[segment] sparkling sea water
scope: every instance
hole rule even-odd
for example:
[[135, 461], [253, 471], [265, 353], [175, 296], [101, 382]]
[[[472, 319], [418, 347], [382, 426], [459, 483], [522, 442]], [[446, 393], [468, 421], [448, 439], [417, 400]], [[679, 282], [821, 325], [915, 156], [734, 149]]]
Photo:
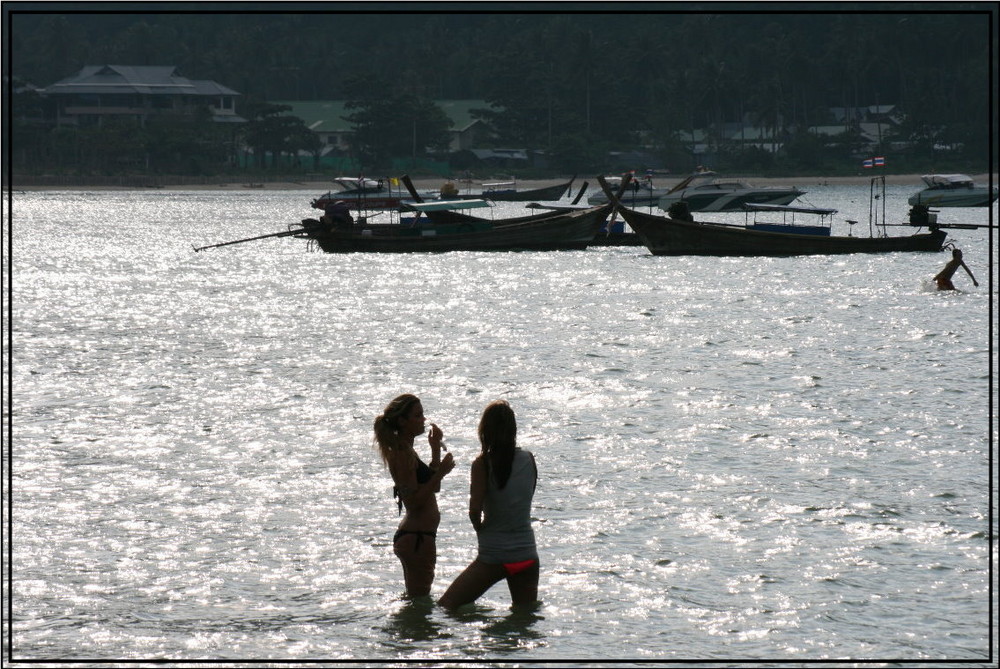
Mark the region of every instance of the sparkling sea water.
[[[956, 294], [934, 292], [929, 282], [951, 255], [918, 253], [787, 258], [653, 257], [642, 247], [553, 252], [327, 255], [294, 238], [269, 239], [195, 253], [192, 247], [274, 232], [317, 212], [308, 206], [316, 191], [29, 191], [4, 198], [4, 245], [12, 229], [10, 321], [13, 432], [5, 437], [5, 517], [4, 660], [83, 660], [102, 667], [116, 660], [309, 661], [476, 663], [711, 661], [719, 665], [837, 660], [846, 664], [962, 661], [985, 667], [996, 658], [996, 549], [991, 533], [996, 402], [995, 242], [986, 229], [949, 232], [981, 286], [959, 269]], [[435, 598], [475, 555], [475, 538], [466, 516], [469, 467], [478, 450], [475, 429], [482, 408], [496, 397], [510, 400], [519, 420], [519, 444], [534, 452], [541, 473], [532, 514], [542, 565], [538, 610], [512, 613], [503, 583], [472, 607], [450, 615], [429, 602], [407, 601], [391, 541], [398, 519], [388, 476], [371, 445], [371, 421], [391, 398], [405, 391], [421, 396], [428, 419], [441, 427], [458, 464], [442, 485]], [[815, 186], [805, 200], [838, 209], [834, 233], [868, 234], [868, 187]], [[911, 187], [895, 186], [887, 199], [890, 222], [904, 222]], [[944, 209], [941, 222], [987, 223], [987, 209]]]

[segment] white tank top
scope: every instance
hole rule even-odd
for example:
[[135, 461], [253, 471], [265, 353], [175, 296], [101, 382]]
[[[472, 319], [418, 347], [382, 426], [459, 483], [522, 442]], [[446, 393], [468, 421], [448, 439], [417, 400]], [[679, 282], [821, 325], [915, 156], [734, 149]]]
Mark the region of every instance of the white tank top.
[[488, 475], [486, 496], [484, 502], [484, 521], [478, 533], [479, 559], [487, 563], [506, 563], [537, 559], [535, 540], [530, 521], [531, 504], [536, 482], [536, 468], [532, 454], [517, 447], [514, 455], [510, 476], [503, 489], [499, 489], [491, 474]]

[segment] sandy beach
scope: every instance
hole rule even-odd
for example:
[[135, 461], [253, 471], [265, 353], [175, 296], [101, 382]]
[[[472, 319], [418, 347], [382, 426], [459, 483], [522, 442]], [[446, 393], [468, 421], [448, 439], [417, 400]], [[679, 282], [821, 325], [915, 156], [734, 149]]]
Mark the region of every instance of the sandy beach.
[[[259, 190], [308, 190], [320, 193], [332, 190], [332, 175], [326, 180], [256, 182], [231, 180], [220, 177], [218, 181], [210, 180], [206, 183], [197, 184], [183, 183], [171, 184], [168, 177], [164, 177], [156, 189], [189, 191], [206, 190], [231, 190], [236, 191]], [[877, 172], [867, 172], [852, 176], [840, 176], [739, 177], [731, 175], [719, 175], [723, 179], [739, 178], [753, 185], [786, 185], [802, 187], [840, 185], [867, 185], [872, 176], [877, 176]], [[30, 177], [21, 179], [14, 175], [11, 180], [11, 188], [15, 191], [73, 190], [124, 190], [143, 189], [139, 185], [99, 185], [87, 184], [85, 178], [77, 186], [60, 179], [58, 185], [40, 185], [34, 182], [38, 180]], [[885, 174], [887, 185], [923, 186], [920, 174]], [[443, 177], [417, 177], [412, 180], [417, 190], [435, 190], [448, 180]], [[517, 187], [521, 189], [532, 189], [562, 183], [565, 178], [517, 180]], [[683, 176], [655, 176], [654, 184], [667, 186], [679, 183]], [[485, 177], [473, 180], [471, 187], [476, 188], [482, 184], [504, 180], [504, 177]], [[597, 185], [595, 177], [578, 176], [574, 184], [575, 189], [586, 180], [593, 187]], [[971, 175], [976, 183], [985, 184], [989, 182], [989, 175], [985, 173]], [[463, 189], [471, 186], [455, 181]], [[5, 192], [8, 184], [4, 184]]]

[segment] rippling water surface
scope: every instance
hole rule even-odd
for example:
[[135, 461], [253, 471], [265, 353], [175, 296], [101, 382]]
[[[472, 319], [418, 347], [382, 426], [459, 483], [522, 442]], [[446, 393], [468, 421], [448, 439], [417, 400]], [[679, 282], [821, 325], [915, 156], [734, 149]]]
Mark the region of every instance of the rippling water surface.
[[[268, 233], [309, 215], [312, 192], [159, 192], [16, 193], [13, 206], [13, 593], [13, 652], [16, 659], [306, 660], [311, 658], [414, 659], [525, 663], [546, 659], [715, 660], [988, 660], [990, 631], [989, 464], [997, 428], [990, 424], [990, 303], [996, 299], [986, 230], [951, 233], [982, 286], [956, 275], [961, 294], [931, 293], [926, 283], [948, 259], [943, 253], [767, 259], [655, 258], [642, 248], [595, 248], [583, 252], [340, 256], [308, 251], [302, 239], [272, 239], [194, 253], [191, 247]], [[389, 543], [398, 520], [389, 482], [371, 447], [370, 422], [388, 400], [403, 391], [419, 394], [459, 463], [442, 487], [437, 596], [475, 554], [475, 539], [465, 512], [477, 417], [489, 400], [506, 397], [518, 412], [520, 444], [534, 451], [541, 471], [533, 522], [542, 560], [541, 608], [515, 615], [502, 585], [457, 615], [402, 598], [402, 575]], [[815, 187], [806, 199], [839, 209], [838, 226], [851, 217], [867, 228], [868, 188]], [[986, 222], [987, 210], [942, 210], [942, 221]], [[903, 219], [910, 187], [890, 188], [890, 218]]]

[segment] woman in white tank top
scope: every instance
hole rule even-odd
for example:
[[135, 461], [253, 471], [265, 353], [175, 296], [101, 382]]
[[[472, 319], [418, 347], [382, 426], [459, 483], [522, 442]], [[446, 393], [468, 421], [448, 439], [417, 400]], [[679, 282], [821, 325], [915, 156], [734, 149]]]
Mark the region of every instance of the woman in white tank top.
[[533, 454], [516, 446], [516, 420], [512, 409], [506, 401], [498, 400], [486, 407], [481, 418], [478, 431], [482, 452], [472, 464], [469, 516], [478, 538], [478, 556], [458, 577], [438, 601], [443, 607], [453, 609], [474, 601], [500, 580], [506, 579], [514, 606], [534, 605], [537, 601], [539, 562], [530, 517], [531, 504], [537, 480], [537, 471]]

